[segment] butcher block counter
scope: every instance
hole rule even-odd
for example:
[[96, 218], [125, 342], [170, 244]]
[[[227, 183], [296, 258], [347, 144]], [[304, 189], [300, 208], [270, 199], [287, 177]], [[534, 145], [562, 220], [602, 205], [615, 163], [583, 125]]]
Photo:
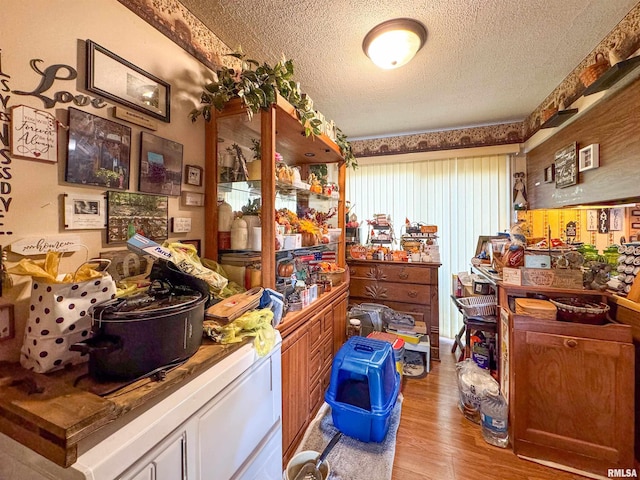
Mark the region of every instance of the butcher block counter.
[[143, 410], [177, 389], [189, 380], [205, 371], [241, 347], [247, 342], [230, 345], [221, 345], [205, 339], [197, 352], [184, 364], [168, 372], [162, 380], [143, 379], [129, 385], [114, 383], [99, 383], [88, 377], [87, 363], [48, 374], [37, 374], [24, 369], [17, 363], [0, 362], [0, 431], [60, 466], [67, 467], [77, 460], [79, 442], [91, 436], [103, 427], [136, 410]]

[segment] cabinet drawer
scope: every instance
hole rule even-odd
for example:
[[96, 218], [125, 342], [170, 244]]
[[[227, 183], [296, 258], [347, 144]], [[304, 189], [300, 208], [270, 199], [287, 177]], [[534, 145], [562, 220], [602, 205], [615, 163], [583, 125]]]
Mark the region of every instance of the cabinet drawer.
[[322, 369], [323, 361], [322, 349], [319, 348], [315, 350], [310, 352], [309, 375], [310, 380], [316, 379], [319, 374], [320, 370]]
[[350, 285], [350, 296], [353, 297], [370, 299], [374, 301], [387, 301], [392, 300], [396, 302], [424, 305], [429, 305], [431, 301], [431, 286], [425, 285], [405, 283], [406, 284], [380, 282], [376, 280], [360, 279], [356, 279], [352, 278]]
[[309, 329], [310, 349], [312, 350], [317, 349], [320, 345], [322, 341], [323, 336], [322, 323], [322, 316], [318, 315], [312, 318], [309, 322]]
[[333, 337], [331, 329], [330, 331], [326, 332], [325, 338], [322, 344], [321, 351], [322, 359], [322, 363], [323, 367], [331, 363], [333, 355]]
[[437, 269], [417, 266], [381, 264], [349, 264], [349, 268], [351, 281], [358, 278], [376, 280], [383, 282], [390, 282], [409, 283], [433, 285], [437, 284]]

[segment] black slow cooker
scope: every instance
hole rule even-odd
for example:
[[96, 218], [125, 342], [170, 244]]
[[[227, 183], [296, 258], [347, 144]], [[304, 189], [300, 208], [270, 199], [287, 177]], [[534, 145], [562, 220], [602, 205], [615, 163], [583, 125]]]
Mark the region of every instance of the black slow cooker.
[[198, 349], [202, 342], [204, 311], [211, 303], [208, 286], [204, 281], [182, 272], [172, 262], [156, 261], [151, 272], [151, 284], [146, 292], [125, 298], [117, 298], [92, 306], [89, 310], [92, 320], [92, 337], [85, 341], [74, 344], [69, 348], [89, 355], [89, 374], [98, 381], [128, 381], [147, 376], [165, 368], [177, 365], [192, 356]]

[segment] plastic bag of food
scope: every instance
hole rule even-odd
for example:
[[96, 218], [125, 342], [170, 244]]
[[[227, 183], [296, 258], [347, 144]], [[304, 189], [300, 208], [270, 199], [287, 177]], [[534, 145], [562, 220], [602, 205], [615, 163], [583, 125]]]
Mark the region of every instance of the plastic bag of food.
[[248, 337], [255, 337], [254, 343], [254, 347], [258, 356], [263, 356], [269, 353], [275, 344], [276, 335], [275, 330], [272, 325], [273, 313], [270, 309], [266, 308], [247, 312], [228, 324], [222, 325], [212, 321], [204, 321], [204, 331], [206, 335], [220, 343], [225, 344], [238, 343]]
[[174, 243], [165, 242], [163, 246], [171, 252], [171, 260], [182, 272], [187, 273], [203, 280], [209, 285], [209, 289], [214, 296], [219, 295], [222, 290], [227, 286], [228, 280], [223, 276], [202, 265], [195, 246], [190, 244]]
[[[228, 280], [227, 285], [216, 295], [216, 298], [223, 299], [239, 293], [242, 293], [246, 291], [244, 287], [231, 280]], [[228, 279], [229, 276], [222, 266], [218, 263], [210, 259], [202, 258], [201, 261], [204, 266], [210, 269]]]
[[479, 367], [472, 359], [468, 358], [456, 364], [458, 389], [459, 393], [459, 408], [465, 417], [475, 423], [480, 423], [480, 405], [482, 400], [485, 396], [487, 391], [499, 390], [499, 385], [495, 379], [490, 375], [488, 371]]

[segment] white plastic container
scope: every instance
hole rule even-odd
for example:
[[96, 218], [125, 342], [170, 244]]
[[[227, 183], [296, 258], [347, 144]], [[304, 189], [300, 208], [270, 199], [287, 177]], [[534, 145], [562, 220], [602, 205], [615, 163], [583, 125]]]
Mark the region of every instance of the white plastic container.
[[482, 432], [483, 438], [490, 444], [499, 447], [506, 448], [509, 442], [508, 429], [508, 404], [500, 392], [498, 386], [486, 389], [485, 394], [480, 403], [480, 408]]
[[232, 224], [231, 231], [231, 249], [236, 250], [243, 250], [247, 249], [248, 245], [248, 234], [247, 223], [243, 218], [239, 217], [234, 220]]

